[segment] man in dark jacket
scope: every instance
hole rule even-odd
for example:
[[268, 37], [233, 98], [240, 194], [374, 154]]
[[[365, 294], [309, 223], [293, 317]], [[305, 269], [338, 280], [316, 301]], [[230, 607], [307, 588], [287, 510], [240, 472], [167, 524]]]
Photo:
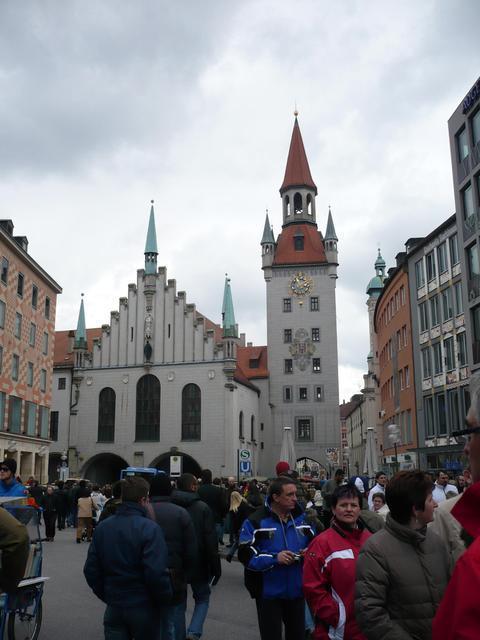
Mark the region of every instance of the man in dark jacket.
[[156, 521], [162, 527], [168, 550], [168, 567], [171, 579], [173, 594], [171, 604], [163, 607], [161, 626], [161, 640], [175, 640], [175, 620], [178, 608], [180, 616], [183, 612], [183, 604], [187, 595], [187, 583], [190, 579], [190, 572], [197, 560], [197, 550], [195, 533], [191, 517], [183, 507], [173, 504], [171, 500], [172, 486], [169, 476], [165, 475], [160, 475], [153, 478], [150, 484], [150, 506]]
[[107, 604], [104, 619], [105, 640], [114, 640], [120, 638], [140, 640], [155, 639], [160, 629], [159, 609], [170, 602], [172, 593], [167, 568], [168, 553], [162, 529], [148, 517], [146, 509], [148, 499], [149, 483], [142, 478], [132, 477], [126, 479], [122, 486], [122, 502], [115, 515], [105, 520], [96, 527], [83, 572], [87, 582], [97, 596]]
[[64, 487], [64, 481], [56, 481], [57, 489], [55, 492], [57, 499], [57, 509], [58, 523], [57, 521], [58, 530], [62, 530], [65, 529], [66, 519], [69, 507], [69, 498], [67, 490]]
[[[191, 576], [191, 586], [195, 602], [195, 606], [187, 632], [187, 640], [198, 640], [202, 635], [203, 627], [208, 611], [210, 592], [210, 586], [217, 583], [221, 575], [221, 568], [214, 519], [211, 510], [206, 503], [202, 501], [197, 493], [198, 484], [196, 478], [191, 474], [185, 473], [177, 481], [177, 489], [172, 492], [172, 502], [185, 508], [188, 512], [192, 520], [197, 544], [197, 560], [192, 567]], [[186, 597], [181, 609], [176, 618], [176, 637], [185, 639], [185, 621]]]
[[201, 471], [201, 484], [198, 489], [198, 495], [210, 508], [213, 514], [219, 544], [223, 545], [223, 533], [224, 519], [228, 511], [226, 499], [226, 492], [219, 486], [212, 483], [212, 472], [208, 468]]

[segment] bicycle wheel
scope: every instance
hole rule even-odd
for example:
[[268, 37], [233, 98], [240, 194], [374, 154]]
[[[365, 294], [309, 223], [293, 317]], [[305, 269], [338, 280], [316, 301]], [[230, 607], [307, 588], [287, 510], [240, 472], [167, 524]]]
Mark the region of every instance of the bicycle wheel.
[[10, 613], [8, 619], [8, 640], [37, 640], [40, 632], [42, 617], [42, 601], [40, 600], [35, 611], [35, 603], [24, 609], [15, 611]]

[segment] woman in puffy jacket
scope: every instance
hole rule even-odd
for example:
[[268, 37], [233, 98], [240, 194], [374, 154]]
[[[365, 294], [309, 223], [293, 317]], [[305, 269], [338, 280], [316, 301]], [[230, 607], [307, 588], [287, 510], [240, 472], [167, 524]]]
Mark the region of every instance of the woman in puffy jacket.
[[451, 570], [448, 552], [444, 542], [426, 526], [432, 521], [436, 504], [432, 497], [433, 484], [430, 478], [423, 471], [401, 471], [395, 475], [386, 488], [386, 501], [390, 511], [386, 518], [386, 527], [370, 538], [361, 550], [357, 564], [357, 579], [355, 591], [355, 609], [357, 622], [368, 640], [430, 640], [432, 621], [449, 579]]

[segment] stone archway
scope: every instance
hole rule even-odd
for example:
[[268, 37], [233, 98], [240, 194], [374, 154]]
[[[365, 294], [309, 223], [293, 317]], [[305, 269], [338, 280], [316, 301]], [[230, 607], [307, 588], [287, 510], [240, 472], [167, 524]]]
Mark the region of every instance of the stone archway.
[[182, 458], [181, 465], [181, 473], [190, 473], [198, 477], [200, 476], [202, 468], [194, 458], [187, 454], [177, 451], [175, 453], [171, 452], [166, 452], [155, 458], [149, 466], [165, 471], [168, 474], [170, 474], [170, 456], [174, 455]]
[[318, 479], [323, 475], [325, 475], [327, 470], [323, 465], [316, 460], [308, 457], [305, 457], [297, 459], [296, 464], [296, 469], [300, 476], [305, 478]]
[[120, 474], [121, 470], [129, 466], [128, 462], [116, 454], [108, 453], [101, 453], [91, 457], [83, 466], [81, 475], [94, 483], [101, 485], [110, 484], [120, 479]]

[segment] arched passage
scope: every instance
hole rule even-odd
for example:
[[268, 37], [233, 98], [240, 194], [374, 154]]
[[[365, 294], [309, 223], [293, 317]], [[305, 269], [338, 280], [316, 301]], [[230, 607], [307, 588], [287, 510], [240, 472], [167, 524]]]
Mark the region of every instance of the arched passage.
[[[54, 482], [59, 479], [59, 469], [61, 465], [62, 460], [61, 459], [61, 453], [49, 453], [48, 474], [48, 479], [49, 483]], [[27, 480], [27, 478], [24, 479]]]
[[92, 482], [101, 485], [114, 482], [120, 479], [120, 474], [121, 470], [129, 466], [125, 460], [119, 456], [111, 453], [101, 453], [92, 457], [83, 465], [82, 472], [82, 477], [86, 478]]
[[317, 479], [326, 473], [326, 468], [322, 464], [315, 460], [307, 457], [303, 457], [296, 460], [296, 470], [302, 478], [308, 478]]
[[202, 468], [193, 457], [190, 456], [181, 452], [167, 452], [155, 458], [149, 466], [165, 471], [168, 474], [170, 474], [170, 457], [174, 455], [181, 458], [181, 465], [180, 467], [181, 473], [190, 473], [199, 478]]

